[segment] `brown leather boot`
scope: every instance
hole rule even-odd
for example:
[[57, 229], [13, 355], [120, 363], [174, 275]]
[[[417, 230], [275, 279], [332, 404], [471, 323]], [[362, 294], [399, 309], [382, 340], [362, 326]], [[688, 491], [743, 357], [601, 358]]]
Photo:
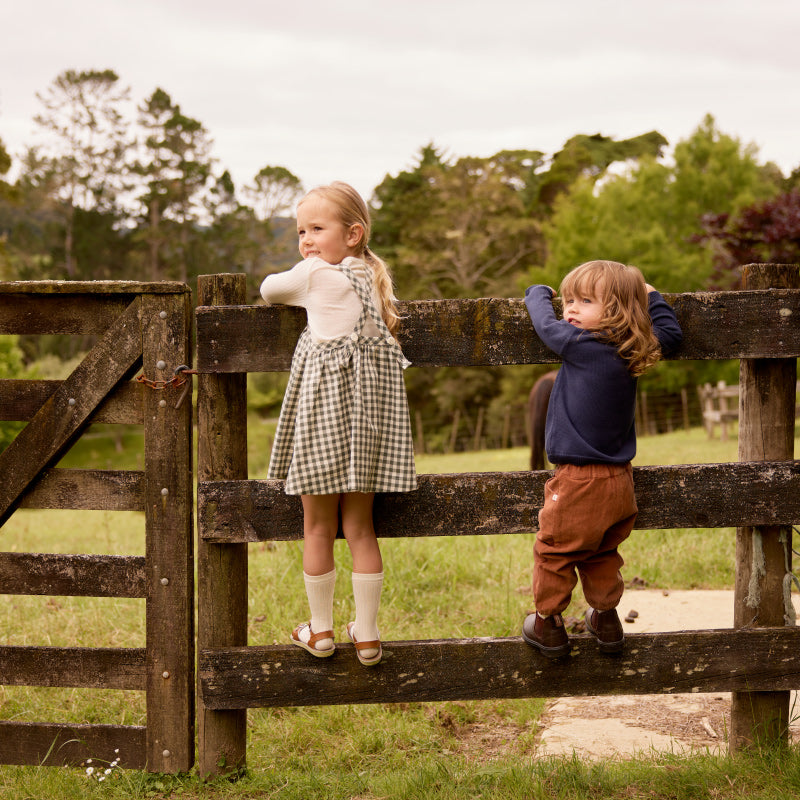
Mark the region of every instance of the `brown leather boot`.
[[624, 641], [624, 632], [616, 610], [600, 611], [589, 607], [585, 614], [586, 629], [597, 638], [599, 650], [603, 653], [614, 654], [622, 652]]
[[523, 622], [522, 631], [523, 639], [530, 645], [536, 648], [546, 656], [550, 658], [556, 658], [569, 654], [571, 647], [561, 615], [555, 614], [545, 617], [535, 612], [527, 616]]

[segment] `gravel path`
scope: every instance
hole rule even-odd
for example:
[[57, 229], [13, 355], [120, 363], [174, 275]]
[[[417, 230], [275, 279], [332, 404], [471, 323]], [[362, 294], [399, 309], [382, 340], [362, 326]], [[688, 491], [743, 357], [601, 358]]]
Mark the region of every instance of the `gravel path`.
[[[651, 750], [681, 752], [697, 749], [726, 752], [730, 712], [730, 693], [710, 694], [649, 695], [639, 696], [561, 698], [551, 702], [541, 720], [536, 753], [542, 755], [576, 754], [583, 758], [598, 758], [630, 755]], [[632, 610], [638, 612], [632, 622], [622, 622], [626, 632], [659, 632], [733, 627], [733, 591], [703, 591], [697, 590], [665, 592], [660, 590], [634, 589], [624, 593], [619, 609], [621, 618]], [[794, 741], [800, 739], [800, 703], [797, 692], [792, 692], [790, 735]], [[800, 619], [800, 598], [796, 594], [793, 599]]]

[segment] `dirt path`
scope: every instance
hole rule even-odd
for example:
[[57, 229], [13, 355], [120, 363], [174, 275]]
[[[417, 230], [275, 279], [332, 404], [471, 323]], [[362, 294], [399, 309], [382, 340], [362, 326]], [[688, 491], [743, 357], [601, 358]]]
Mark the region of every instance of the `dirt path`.
[[[730, 693], [698, 694], [564, 698], [552, 701], [540, 721], [541, 729], [536, 752], [540, 755], [573, 754], [586, 758], [632, 755], [638, 752], [651, 750], [681, 752], [696, 749], [726, 752], [729, 726]], [[626, 632], [660, 632], [684, 630], [726, 628], [733, 626], [733, 591], [676, 591], [668, 593], [657, 590], [628, 590], [623, 597], [619, 616], [634, 610], [639, 613], [633, 622], [622, 622]], [[792, 695], [792, 725], [789, 731], [794, 741], [800, 739], [800, 702], [796, 691]], [[800, 618], [800, 598], [794, 595], [794, 603]]]

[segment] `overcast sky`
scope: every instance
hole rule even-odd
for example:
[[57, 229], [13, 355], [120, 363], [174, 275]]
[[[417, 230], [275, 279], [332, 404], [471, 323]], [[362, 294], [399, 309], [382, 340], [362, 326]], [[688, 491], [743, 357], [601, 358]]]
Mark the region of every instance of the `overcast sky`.
[[466, 155], [487, 156], [503, 149], [535, 149], [552, 154], [577, 132], [625, 138], [658, 129], [673, 145], [691, 133], [710, 112], [723, 132], [757, 146], [761, 160], [776, 162], [786, 174], [800, 164], [800, 3], [795, 0], [542, 0], [267, 0], [4, 0], [3, 35], [0, 44], [0, 137], [13, 156], [32, 141], [33, 117], [41, 108], [36, 98], [64, 70], [114, 69], [137, 104], [161, 87], [188, 116], [202, 121], [214, 141], [214, 155], [241, 186], [265, 165], [285, 166], [308, 188], [339, 178], [350, 182], [368, 198], [385, 175], [413, 167], [420, 148], [431, 141], [451, 159]]

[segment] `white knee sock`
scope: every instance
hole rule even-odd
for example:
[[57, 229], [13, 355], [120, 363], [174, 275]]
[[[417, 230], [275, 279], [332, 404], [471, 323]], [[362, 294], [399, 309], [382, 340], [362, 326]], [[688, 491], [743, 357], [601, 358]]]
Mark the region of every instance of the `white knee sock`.
[[[336, 570], [334, 569], [329, 572], [318, 576], [313, 576], [303, 573], [304, 581], [311, 614], [310, 624], [312, 632], [319, 633], [333, 629], [333, 603], [335, 584]], [[334, 645], [333, 639], [322, 639], [315, 644], [318, 649], [328, 649]]]
[[[383, 572], [372, 574], [354, 573], [352, 575], [352, 582], [356, 613], [355, 623], [353, 629], [354, 636], [359, 642], [379, 640], [380, 636], [377, 625], [377, 619], [383, 580]], [[377, 649], [366, 649], [360, 652], [368, 659], [377, 654]]]

